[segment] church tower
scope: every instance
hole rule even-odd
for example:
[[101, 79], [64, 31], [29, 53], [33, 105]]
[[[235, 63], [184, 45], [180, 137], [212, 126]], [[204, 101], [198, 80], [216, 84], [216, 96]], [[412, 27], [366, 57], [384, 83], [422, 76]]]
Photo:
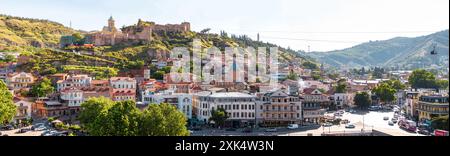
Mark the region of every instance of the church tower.
[[112, 16], [111, 16], [108, 21], [108, 25], [109, 31], [114, 32], [116, 32], [117, 31], [115, 27], [115, 22]]

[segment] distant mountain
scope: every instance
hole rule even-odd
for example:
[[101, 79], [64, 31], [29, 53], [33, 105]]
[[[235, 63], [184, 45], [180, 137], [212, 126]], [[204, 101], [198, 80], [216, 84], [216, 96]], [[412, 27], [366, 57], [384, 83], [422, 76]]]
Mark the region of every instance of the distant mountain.
[[[325, 52], [319, 52], [303, 53], [306, 55], [316, 59], [321, 62], [330, 66], [340, 68], [371, 67], [388, 67], [402, 69], [409, 69], [420, 68], [435, 67], [448, 68], [449, 50], [449, 30], [445, 30], [429, 35], [412, 38], [398, 37], [382, 41], [373, 41], [361, 44], [347, 49]], [[433, 48], [433, 45], [436, 45], [437, 55], [431, 55], [430, 52]]]
[[52, 21], [36, 19], [17, 17], [5, 15], [0, 15], [0, 50], [7, 48], [11, 48], [17, 46], [23, 46], [46, 47], [50, 47], [57, 46], [62, 35], [69, 35], [76, 32], [76, 31], [61, 24]]

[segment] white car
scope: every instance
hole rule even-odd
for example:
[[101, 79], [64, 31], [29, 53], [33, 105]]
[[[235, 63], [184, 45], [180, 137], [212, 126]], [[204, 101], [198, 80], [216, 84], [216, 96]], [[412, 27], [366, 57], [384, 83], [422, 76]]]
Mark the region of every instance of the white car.
[[287, 128], [290, 129], [298, 129], [299, 127], [299, 125], [297, 124], [289, 124]]

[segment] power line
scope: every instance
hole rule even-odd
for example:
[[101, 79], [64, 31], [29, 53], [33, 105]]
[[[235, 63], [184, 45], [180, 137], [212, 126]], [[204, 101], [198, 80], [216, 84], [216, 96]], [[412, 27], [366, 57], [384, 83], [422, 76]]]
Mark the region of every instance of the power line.
[[328, 32], [324, 31], [325, 32], [313, 31], [293, 31], [275, 30], [253, 30], [235, 29], [227, 29], [230, 30], [234, 31], [251, 32], [266, 32], [285, 33], [294, 33], [313, 34], [399, 34], [404, 33], [402, 34], [410, 33], [408, 34], [415, 33], [433, 33], [438, 31], [425, 31], [421, 30], [417, 31], [360, 31], [362, 32], [354, 31], [356, 32], [348, 31], [341, 31], [343, 32], [337, 31], [332, 31]]
[[354, 41], [346, 41], [330, 40], [323, 40], [311, 39], [295, 38], [289, 38], [273, 37], [262, 37], [260, 38], [267, 39], [275, 39], [290, 40], [298, 40], [303, 41], [318, 42], [324, 42], [339, 43], [360, 43], [362, 42]]

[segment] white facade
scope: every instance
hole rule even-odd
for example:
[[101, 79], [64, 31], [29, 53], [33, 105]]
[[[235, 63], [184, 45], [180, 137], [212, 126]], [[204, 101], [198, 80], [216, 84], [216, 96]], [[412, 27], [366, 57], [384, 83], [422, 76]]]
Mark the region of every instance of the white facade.
[[148, 91], [144, 91], [142, 94], [142, 99], [143, 99], [142, 103], [146, 105], [151, 104], [155, 104], [168, 103], [173, 105], [177, 107], [178, 110], [185, 114], [188, 119], [192, 119], [192, 101], [193, 95], [191, 94], [177, 93], [172, 93], [152, 94], [154, 93]]
[[75, 88], [67, 88], [61, 92], [61, 94], [60, 98], [65, 101], [67, 101], [68, 106], [71, 107], [77, 107], [82, 105], [80, 104], [84, 102], [83, 94], [83, 91], [80, 90]]
[[112, 77], [110, 80], [110, 85], [115, 89], [136, 89], [136, 79], [127, 77]]
[[355, 94], [347, 93], [336, 93], [333, 95], [334, 103], [338, 108], [343, 108], [347, 106], [352, 107], [354, 102], [353, 103], [354, 95]]
[[30, 87], [30, 84], [34, 83], [34, 78], [32, 74], [30, 73], [20, 72], [22, 73], [15, 73], [9, 74], [7, 78], [6, 79], [6, 83], [10, 88], [11, 86], [14, 90], [23, 89], [21, 88], [26, 88]]
[[65, 80], [61, 80], [57, 82], [57, 91], [60, 91], [66, 88], [71, 87], [85, 87], [90, 85], [92, 81], [92, 78], [87, 75], [72, 75], [74, 76], [70, 76]]
[[225, 92], [221, 93], [214, 93], [207, 95], [197, 95], [199, 103], [197, 115], [199, 120], [203, 121], [207, 121], [211, 116], [211, 112], [216, 109], [221, 108], [225, 109], [229, 118], [226, 120], [240, 120], [244, 122], [251, 122], [255, 120], [256, 116], [256, 96], [243, 93], [235, 92]]

